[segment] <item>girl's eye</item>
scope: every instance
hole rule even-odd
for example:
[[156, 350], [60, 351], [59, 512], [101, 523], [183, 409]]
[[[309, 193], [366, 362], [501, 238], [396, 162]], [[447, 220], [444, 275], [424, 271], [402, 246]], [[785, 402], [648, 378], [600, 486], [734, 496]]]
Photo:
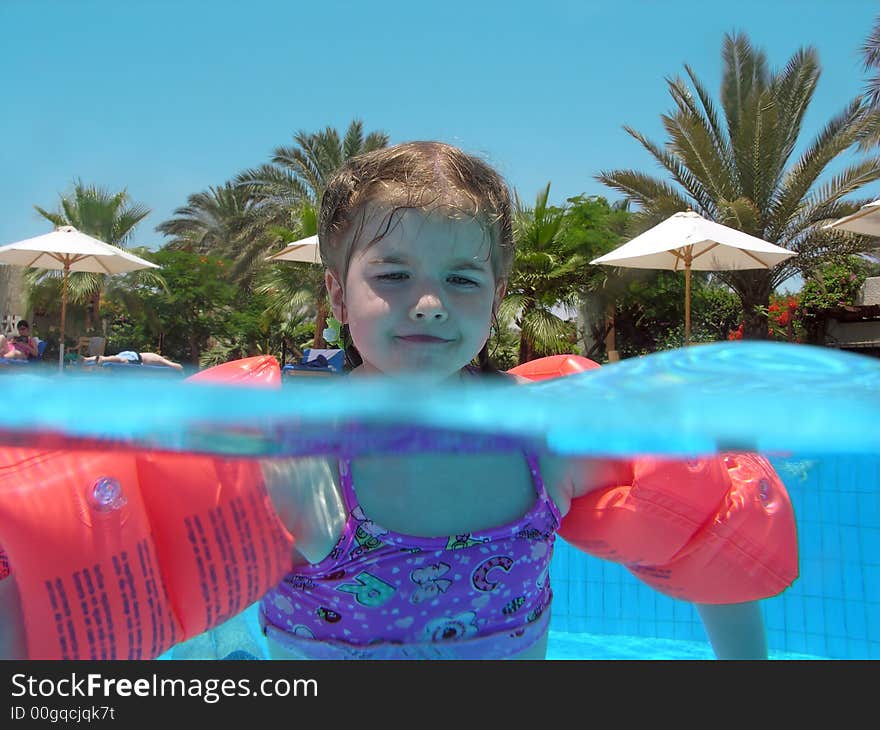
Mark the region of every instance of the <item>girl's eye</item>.
[[378, 274], [376, 277], [377, 279], [385, 281], [400, 281], [404, 280], [408, 278], [408, 274], [404, 272], [393, 272], [389, 273]]
[[478, 282], [468, 278], [460, 276], [454, 275], [449, 278], [450, 283], [457, 285], [467, 286], [471, 287], [475, 287], [479, 286]]

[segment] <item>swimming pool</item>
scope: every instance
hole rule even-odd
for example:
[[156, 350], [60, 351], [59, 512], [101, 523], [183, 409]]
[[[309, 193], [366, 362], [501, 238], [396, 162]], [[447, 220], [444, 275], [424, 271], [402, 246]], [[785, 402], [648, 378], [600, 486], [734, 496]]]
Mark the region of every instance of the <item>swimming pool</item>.
[[[880, 456], [801, 456], [770, 459], [789, 491], [797, 519], [800, 551], [800, 577], [784, 594], [762, 602], [771, 659], [880, 659]], [[551, 569], [554, 591], [553, 613], [548, 648], [548, 659], [644, 659], [669, 660], [712, 659], [713, 654], [693, 605], [666, 597], [643, 585], [620, 566], [587, 556], [559, 540]], [[256, 606], [252, 606], [240, 616], [167, 652], [162, 659], [211, 659], [232, 656], [267, 658], [266, 648], [257, 623]]]

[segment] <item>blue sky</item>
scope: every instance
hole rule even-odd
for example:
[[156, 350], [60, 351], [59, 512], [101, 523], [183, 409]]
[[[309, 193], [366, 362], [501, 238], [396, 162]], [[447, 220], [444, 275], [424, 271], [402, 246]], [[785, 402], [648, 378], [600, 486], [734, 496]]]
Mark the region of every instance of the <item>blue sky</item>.
[[133, 244], [157, 248], [165, 241], [154, 229], [192, 194], [222, 183], [244, 169], [268, 161], [274, 147], [290, 143], [296, 130], [314, 132], [328, 125], [343, 130], [356, 117], [370, 130], [384, 130], [394, 141], [439, 138], [486, 157], [527, 201], [549, 181], [553, 203], [581, 193], [618, 197], [593, 178], [601, 170], [631, 167], [659, 173], [648, 153], [621, 129], [627, 123], [660, 143], [664, 138], [659, 116], [673, 107], [664, 82], [690, 64], [707, 87], [717, 93], [721, 68], [720, 49], [724, 32], [744, 31], [778, 69], [802, 45], [816, 46], [824, 71], [803, 131], [805, 142], [865, 86], [860, 51], [880, 4], [866, 0], [741, 0], [731, 3], [631, 0], [538, 3], [446, 0], [442, 3], [267, 0], [0, 0], [0, 245], [50, 230], [32, 206], [53, 209], [76, 178], [114, 191], [123, 189], [153, 211], [138, 228]]

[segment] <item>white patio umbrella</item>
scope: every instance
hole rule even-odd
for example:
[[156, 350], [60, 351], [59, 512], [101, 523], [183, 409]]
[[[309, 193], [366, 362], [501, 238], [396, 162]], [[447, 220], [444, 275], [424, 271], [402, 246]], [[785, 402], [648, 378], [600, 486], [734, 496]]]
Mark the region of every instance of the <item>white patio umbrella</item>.
[[155, 264], [83, 233], [71, 226], [60, 226], [51, 232], [0, 247], [0, 263], [25, 267], [58, 270], [63, 271], [62, 286], [62, 302], [60, 332], [59, 368], [63, 368], [64, 344], [68, 277], [70, 272], [86, 272], [110, 274], [125, 273], [145, 268], [162, 268]]
[[690, 343], [690, 270], [712, 271], [757, 269], [768, 269], [796, 253], [753, 236], [706, 219], [692, 211], [677, 213], [609, 253], [595, 259], [591, 263], [633, 268], [685, 271], [685, 345]]
[[317, 264], [322, 264], [320, 254], [318, 236], [314, 235], [290, 243], [281, 251], [275, 253], [268, 257], [267, 260], [276, 261], [287, 261]]
[[853, 214], [843, 217], [825, 226], [825, 228], [836, 228], [860, 234], [880, 237], [880, 200], [876, 200], [863, 206]]

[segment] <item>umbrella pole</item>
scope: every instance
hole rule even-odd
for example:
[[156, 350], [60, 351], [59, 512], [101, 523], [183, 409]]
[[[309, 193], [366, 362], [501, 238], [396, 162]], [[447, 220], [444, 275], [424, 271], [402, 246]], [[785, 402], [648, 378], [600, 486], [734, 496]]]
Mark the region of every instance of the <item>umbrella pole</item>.
[[62, 290], [62, 302], [60, 326], [59, 355], [59, 371], [63, 373], [64, 361], [64, 343], [67, 296], [67, 286], [69, 270], [69, 263], [65, 262], [65, 266], [63, 271]]
[[690, 343], [690, 327], [691, 323], [690, 310], [690, 294], [691, 290], [690, 283], [690, 277], [691, 269], [690, 260], [689, 256], [686, 260], [685, 275], [686, 282], [685, 291], [685, 334], [684, 343], [687, 347]]

